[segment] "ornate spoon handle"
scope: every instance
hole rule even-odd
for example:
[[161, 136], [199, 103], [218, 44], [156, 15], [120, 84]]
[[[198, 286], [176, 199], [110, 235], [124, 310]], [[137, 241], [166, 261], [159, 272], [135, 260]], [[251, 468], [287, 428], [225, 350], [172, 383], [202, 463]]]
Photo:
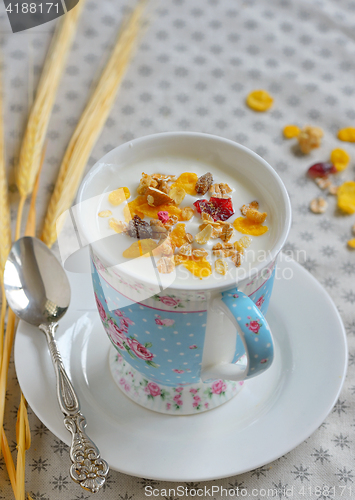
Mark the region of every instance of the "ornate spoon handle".
[[40, 325], [39, 329], [45, 333], [56, 374], [58, 400], [61, 410], [65, 416], [64, 421], [65, 427], [72, 433], [72, 441], [70, 449], [70, 456], [72, 463], [70, 470], [70, 474], [72, 479], [85, 489], [93, 493], [97, 492], [104, 485], [109, 469], [108, 464], [100, 456], [99, 450], [84, 430], [87, 424], [85, 418], [80, 411], [80, 403], [70, 380], [65, 370], [59, 350], [54, 336], [58, 323], [54, 322], [53, 323]]

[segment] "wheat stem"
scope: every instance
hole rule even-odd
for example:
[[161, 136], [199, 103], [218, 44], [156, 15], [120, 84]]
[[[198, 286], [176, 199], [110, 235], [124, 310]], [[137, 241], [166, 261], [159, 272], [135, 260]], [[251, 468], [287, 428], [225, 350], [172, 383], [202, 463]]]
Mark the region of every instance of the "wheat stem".
[[4, 332], [5, 324], [5, 320], [7, 305], [3, 280], [1, 277], [0, 283], [2, 299], [1, 309], [0, 326], [0, 370], [1, 368], [2, 358], [3, 352]]
[[25, 399], [22, 393], [19, 407], [18, 414], [19, 427], [18, 425], [17, 448], [16, 477], [17, 500], [25, 500], [25, 459], [26, 443], [25, 420], [25, 416], [26, 408]]
[[2, 360], [0, 378], [0, 429], [2, 428], [3, 424], [4, 417], [5, 399], [7, 383], [8, 371], [12, 346], [14, 337], [15, 329], [15, 322], [16, 318], [15, 315], [10, 308], [8, 312], [8, 317], [4, 345], [3, 356]]
[[[1, 281], [6, 260], [11, 248], [11, 222], [9, 201], [8, 194], [8, 187], [5, 166], [4, 136], [3, 121], [3, 109], [2, 102], [3, 104], [2, 87], [2, 70], [0, 70], [0, 232], [1, 236], [0, 247], [0, 273]], [[3, 332], [2, 328], [1, 332]]]
[[[10, 449], [8, 443], [5, 432], [3, 428], [1, 428], [1, 446], [3, 453], [4, 459], [8, 473], [12, 488], [15, 494], [16, 490], [17, 492], [16, 483], [16, 472]], [[17, 500], [17, 496], [15, 495], [15, 496]]]
[[78, 20], [84, 4], [86, 0], [80, 0], [79, 4], [69, 12], [63, 16], [53, 38], [48, 51], [32, 108], [31, 109], [21, 147], [19, 158], [19, 162], [16, 174], [16, 183], [21, 197], [27, 197], [32, 191], [33, 187], [40, 165], [41, 155], [48, 126], [57, 91], [66, 60], [76, 28]]
[[124, 24], [108, 61], [102, 73], [98, 83], [82, 115], [70, 141], [62, 161], [56, 183], [48, 208], [41, 238], [50, 248], [57, 237], [60, 227], [56, 226], [58, 218], [71, 206], [88, 159], [94, 145], [99, 136], [113, 104], [120, 84], [131, 57], [142, 22], [142, 15], [146, 0], [140, 0], [129, 18]]

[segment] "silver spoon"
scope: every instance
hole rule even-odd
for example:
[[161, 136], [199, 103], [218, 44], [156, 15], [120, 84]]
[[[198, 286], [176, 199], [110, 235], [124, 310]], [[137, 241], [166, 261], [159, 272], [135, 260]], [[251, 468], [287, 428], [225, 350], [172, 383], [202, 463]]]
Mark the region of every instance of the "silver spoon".
[[68, 279], [60, 263], [46, 245], [36, 238], [28, 237], [22, 237], [13, 244], [5, 266], [4, 275], [4, 283], [7, 301], [14, 313], [21, 319], [37, 327], [45, 333], [56, 374], [58, 402], [61, 410], [65, 416], [64, 425], [72, 433], [72, 441], [70, 449], [70, 456], [72, 463], [70, 470], [71, 478], [85, 489], [93, 493], [97, 492], [104, 484], [109, 470], [108, 465], [101, 457], [98, 449], [85, 432], [86, 420], [80, 410], [79, 400], [65, 370], [57, 345], [54, 334], [58, 326], [58, 321], [66, 312], [69, 306], [71, 293]]

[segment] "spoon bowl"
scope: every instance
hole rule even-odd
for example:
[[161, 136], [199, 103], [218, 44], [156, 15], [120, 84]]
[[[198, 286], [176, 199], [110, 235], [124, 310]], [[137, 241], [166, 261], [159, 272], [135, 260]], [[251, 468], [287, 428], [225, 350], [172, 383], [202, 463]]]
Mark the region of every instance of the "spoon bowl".
[[59, 320], [66, 312], [69, 306], [71, 294], [68, 278], [61, 265], [54, 255], [43, 242], [35, 238], [29, 237], [23, 237], [16, 241], [12, 247], [5, 266], [4, 275], [4, 285], [9, 306], [19, 318], [35, 326]]

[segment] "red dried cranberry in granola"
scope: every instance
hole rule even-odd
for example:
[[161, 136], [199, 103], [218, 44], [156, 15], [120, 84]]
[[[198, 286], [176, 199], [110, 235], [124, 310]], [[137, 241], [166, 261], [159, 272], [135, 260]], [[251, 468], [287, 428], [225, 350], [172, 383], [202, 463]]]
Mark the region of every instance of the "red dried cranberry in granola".
[[337, 172], [337, 170], [333, 164], [328, 162], [322, 162], [312, 165], [308, 170], [308, 175], [313, 178], [322, 177], [326, 177], [330, 174], [333, 174]]
[[205, 199], [197, 200], [194, 204], [199, 214], [203, 213], [201, 212], [207, 213], [213, 217], [214, 221], [220, 220], [224, 221], [231, 217], [234, 213], [234, 209], [233, 207], [231, 198], [219, 198], [211, 197], [209, 201]]

